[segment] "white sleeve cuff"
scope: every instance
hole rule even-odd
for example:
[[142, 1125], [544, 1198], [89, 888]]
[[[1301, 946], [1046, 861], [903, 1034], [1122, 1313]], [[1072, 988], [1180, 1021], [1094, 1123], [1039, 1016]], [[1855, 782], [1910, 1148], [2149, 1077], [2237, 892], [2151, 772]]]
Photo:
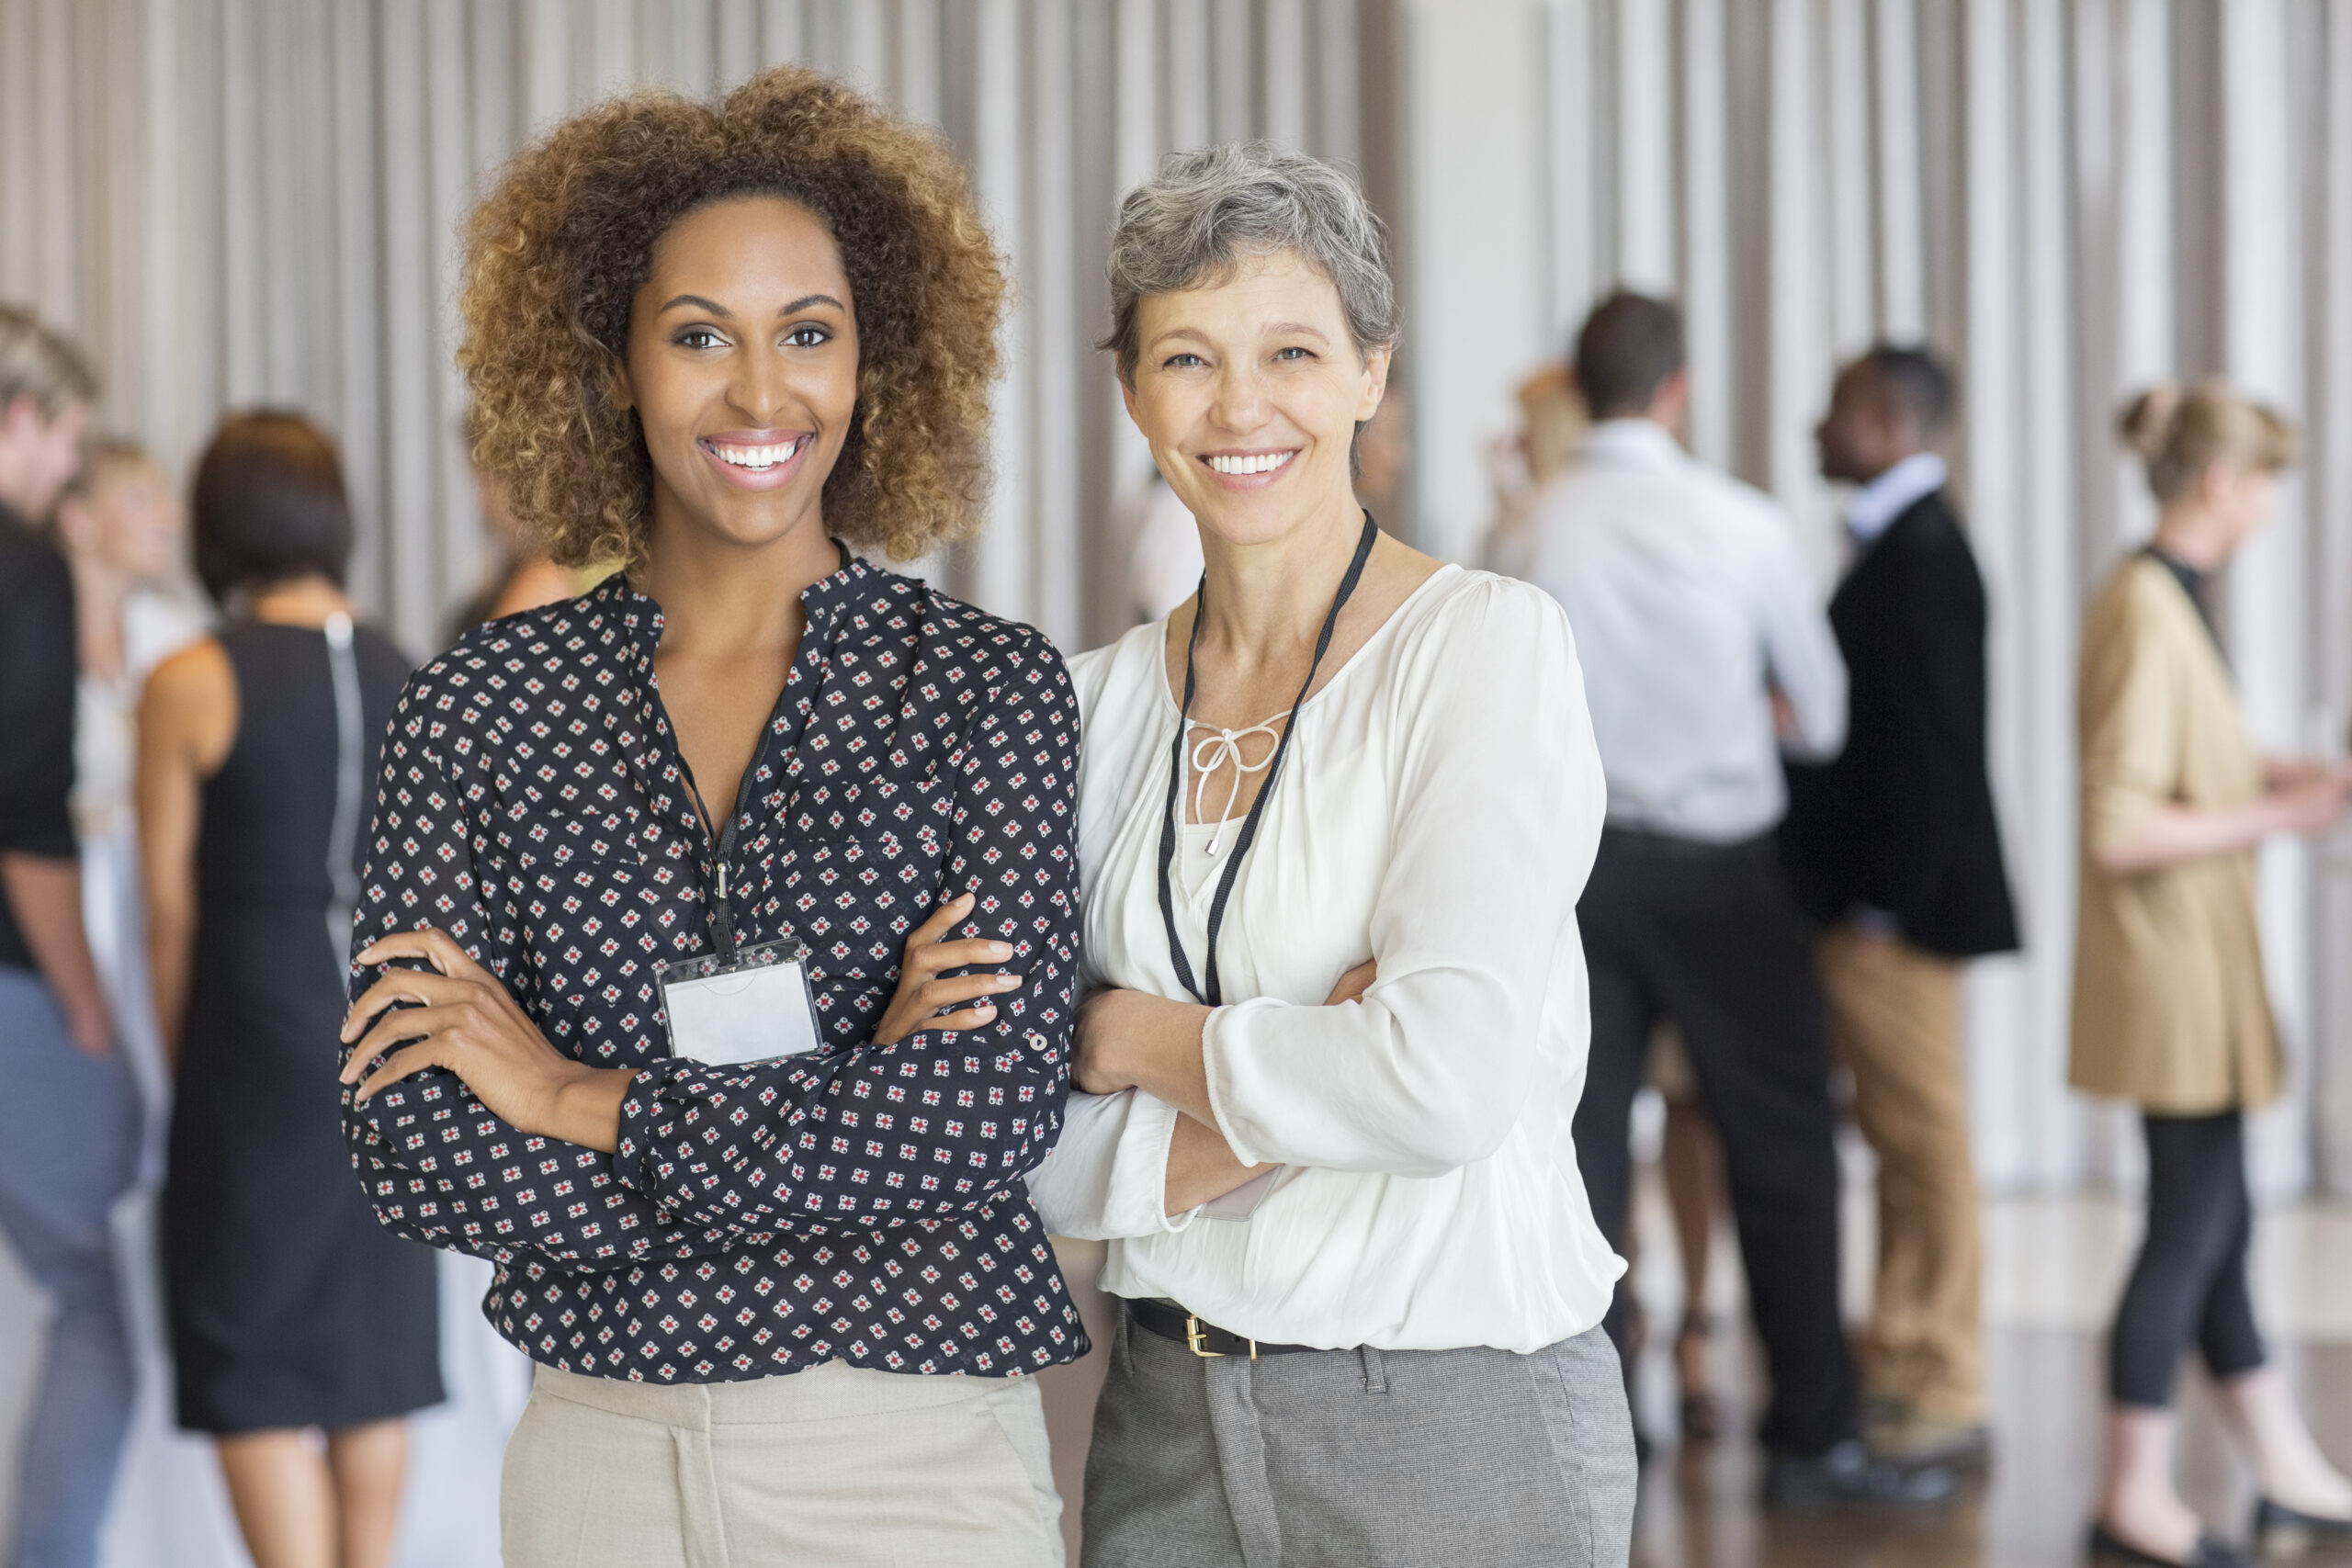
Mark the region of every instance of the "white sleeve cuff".
[[1183, 1230], [1191, 1225], [1199, 1210], [1170, 1217], [1166, 1210], [1166, 1173], [1179, 1111], [1139, 1089], [1132, 1092], [1132, 1102], [1113, 1159], [1104, 1203], [1105, 1230], [1110, 1235], [1125, 1237]]
[[1246, 1014], [1279, 1005], [1266, 998], [1217, 1007], [1211, 1011], [1203, 1027], [1204, 1066], [1211, 1109], [1217, 1127], [1237, 1158], [1245, 1165], [1277, 1163], [1257, 1146], [1249, 1120], [1236, 1095], [1237, 1065], [1232, 1057], [1245, 1046], [1240, 1032]]
[[1069, 1093], [1059, 1137], [1041, 1163], [1026, 1174], [1026, 1187], [1048, 1234], [1087, 1240], [1106, 1240], [1105, 1206], [1128, 1095], [1091, 1096], [1073, 1089]]

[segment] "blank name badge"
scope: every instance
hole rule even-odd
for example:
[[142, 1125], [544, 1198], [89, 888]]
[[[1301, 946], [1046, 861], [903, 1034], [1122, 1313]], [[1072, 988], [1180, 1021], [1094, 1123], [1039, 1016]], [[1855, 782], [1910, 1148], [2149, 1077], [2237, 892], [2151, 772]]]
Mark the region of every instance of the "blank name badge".
[[805, 965], [808, 952], [800, 942], [788, 938], [738, 949], [731, 964], [711, 953], [662, 965], [657, 972], [668, 1021], [672, 1055], [718, 1066], [734, 1066], [769, 1063], [820, 1048], [820, 1041]]

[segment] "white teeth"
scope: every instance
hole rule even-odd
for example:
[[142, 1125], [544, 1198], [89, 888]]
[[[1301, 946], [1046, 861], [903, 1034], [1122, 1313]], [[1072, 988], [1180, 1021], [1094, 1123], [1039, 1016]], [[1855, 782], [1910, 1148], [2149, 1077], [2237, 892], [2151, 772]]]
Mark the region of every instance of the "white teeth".
[[1246, 455], [1211, 455], [1206, 458], [1210, 468], [1220, 474], [1244, 476], [1268, 472], [1285, 465], [1295, 454], [1294, 450], [1285, 452]]
[[785, 444], [774, 446], [747, 446], [710, 444], [710, 449], [729, 465], [753, 471], [763, 471], [789, 459], [809, 437], [804, 436]]

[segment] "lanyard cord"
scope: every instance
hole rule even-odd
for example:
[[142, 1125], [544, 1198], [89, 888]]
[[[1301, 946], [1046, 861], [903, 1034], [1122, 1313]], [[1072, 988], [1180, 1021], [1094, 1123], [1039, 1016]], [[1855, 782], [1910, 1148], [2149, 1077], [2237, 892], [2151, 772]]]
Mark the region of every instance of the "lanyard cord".
[[1163, 814], [1159, 862], [1158, 894], [1170, 954], [1179, 980], [1194, 1000], [1214, 1007], [1223, 1005], [1216, 949], [1227, 905], [1241, 866], [1254, 840], [1266, 804], [1273, 791], [1297, 718], [1329, 646], [1339, 615], [1354, 592], [1379, 533], [1375, 523], [1366, 512], [1362, 536], [1319, 631], [1309, 670], [1266, 767], [1266, 776], [1246, 818], [1231, 855], [1220, 875], [1207, 919], [1205, 987], [1197, 983], [1175, 922], [1170, 869], [1175, 853], [1190, 707], [1195, 693], [1195, 655], [1200, 626], [1205, 618], [1206, 576], [1204, 571], [1197, 592], [1195, 614], [1187, 646], [1183, 695], [1171, 756], [1167, 807]]
[[[715, 845], [715, 871], [707, 877], [713, 944], [721, 964], [732, 965], [736, 959], [737, 942], [729, 898], [729, 871], [740, 822], [748, 810], [761, 767], [768, 761], [787, 701], [791, 700], [791, 672], [788, 669], [785, 685], [761, 733], [761, 739], [741, 779], [733, 810], [718, 829]], [[713, 819], [681, 747], [677, 748], [681, 773], [708, 836]], [[836, 539], [832, 541], [839, 556], [839, 571], [848, 571], [854, 559], [846, 545]], [[812, 618], [802, 633], [802, 647], [816, 629]], [[794, 667], [799, 663], [799, 649], [796, 649]], [[651, 700], [658, 705], [658, 692]]]
[[[735, 963], [737, 943], [729, 896], [728, 874], [741, 821], [751, 804], [757, 779], [775, 740], [778, 716], [772, 714], [752, 759], [742, 773], [734, 807], [718, 829], [715, 843], [715, 873], [711, 875], [708, 899], [714, 948], [722, 965]], [[681, 750], [679, 757], [680, 770], [707, 832], [713, 820], [695, 777]], [[777, 706], [779, 713], [786, 698], [780, 694]]]

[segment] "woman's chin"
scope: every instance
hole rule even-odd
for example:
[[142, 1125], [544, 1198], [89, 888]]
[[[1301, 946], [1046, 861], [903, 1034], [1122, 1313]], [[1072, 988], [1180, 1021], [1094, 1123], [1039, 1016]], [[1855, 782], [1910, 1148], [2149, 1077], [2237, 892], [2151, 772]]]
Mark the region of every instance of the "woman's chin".
[[[1193, 514], [1202, 530], [1204, 546], [1211, 541], [1228, 548], [1249, 549], [1273, 545], [1329, 521], [1329, 506], [1301, 507], [1296, 497], [1252, 496], [1241, 498], [1216, 498], [1216, 503]], [[1336, 503], [1352, 514], [1355, 506], [1351, 497]]]

